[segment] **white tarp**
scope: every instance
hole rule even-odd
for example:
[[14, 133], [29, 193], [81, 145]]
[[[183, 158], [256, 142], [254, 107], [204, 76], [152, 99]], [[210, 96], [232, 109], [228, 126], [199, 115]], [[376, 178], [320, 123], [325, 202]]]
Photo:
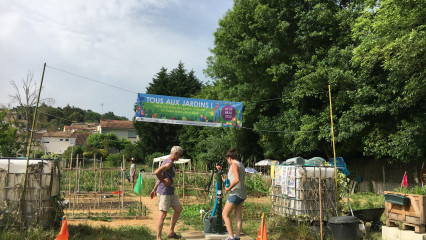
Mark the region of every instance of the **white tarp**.
[[[152, 170], [153, 173], [154, 171], [154, 164], [157, 163], [158, 163], [158, 166], [160, 166], [162, 162], [163, 161], [168, 158], [170, 157], [170, 155], [166, 155], [164, 156], [163, 156], [156, 158], [153, 159]], [[191, 159], [179, 159], [179, 160], [174, 162], [174, 164], [188, 164], [188, 162], [191, 168]]]
[[256, 163], [255, 162], [255, 166], [264, 166], [279, 165], [279, 161], [275, 160], [267, 159], [263, 160], [262, 160]]

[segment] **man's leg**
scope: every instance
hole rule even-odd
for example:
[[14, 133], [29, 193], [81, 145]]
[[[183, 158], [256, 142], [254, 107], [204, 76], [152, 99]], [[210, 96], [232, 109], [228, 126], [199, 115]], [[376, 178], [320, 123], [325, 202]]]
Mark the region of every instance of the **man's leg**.
[[180, 205], [175, 205], [177, 206], [172, 206], [173, 210], [174, 208], [174, 213], [172, 217], [171, 222], [170, 229], [167, 235], [170, 236], [171, 236], [176, 233], [175, 232], [174, 229], [178, 219], [183, 209], [184, 208]]
[[234, 205], [230, 203], [227, 201], [224, 208], [222, 212], [222, 217], [225, 223], [229, 236], [233, 237], [235, 235], [233, 235], [234, 233], [232, 229], [232, 223], [230, 217], [231, 212], [236, 208], [236, 205]]
[[161, 240], [162, 229], [163, 227], [164, 221], [167, 215], [167, 211], [162, 211], [160, 210], [159, 216], [157, 224], [157, 240]]

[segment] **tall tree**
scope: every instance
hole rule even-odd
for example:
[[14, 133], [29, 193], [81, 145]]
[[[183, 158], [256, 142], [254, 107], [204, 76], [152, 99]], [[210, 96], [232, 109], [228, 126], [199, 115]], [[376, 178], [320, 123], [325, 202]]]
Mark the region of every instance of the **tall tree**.
[[[357, 16], [359, 10], [346, 3], [324, 0], [309, 1], [289, 0], [276, 0], [272, 1], [256, 0], [254, 1], [235, 1], [232, 11], [229, 11], [219, 23], [219, 27], [215, 34], [215, 46], [211, 51], [213, 56], [208, 59], [208, 73], [220, 87], [224, 99], [237, 99], [244, 102], [244, 126], [254, 129], [254, 132], [242, 131], [236, 134], [246, 135], [235, 139], [250, 139], [247, 144], [253, 145], [248, 149], [258, 151], [256, 145], [261, 146], [266, 156], [279, 159], [283, 159], [297, 155], [320, 154], [325, 157], [330, 151], [329, 116], [328, 108], [327, 85], [339, 82], [348, 82], [352, 77], [347, 62], [336, 61], [340, 56], [349, 61], [351, 57], [351, 20]], [[247, 152], [246, 156], [253, 156], [255, 152]]]
[[22, 142], [20, 141], [21, 137], [18, 132], [18, 128], [13, 127], [11, 123], [4, 121], [6, 115], [8, 111], [7, 110], [3, 110], [1, 111], [0, 112], [0, 156], [5, 157], [15, 157], [20, 149]]
[[[153, 94], [173, 96], [184, 97], [191, 97], [198, 93], [202, 89], [202, 84], [195, 76], [193, 71], [187, 72], [182, 62], [179, 62], [178, 67], [171, 70], [169, 74], [166, 68], [162, 67], [147, 88], [146, 94]], [[179, 144], [178, 131], [183, 127], [176, 125], [139, 122], [135, 122], [134, 126], [140, 139], [139, 145], [141, 145], [146, 155], [156, 152], [168, 153], [171, 147]]]
[[350, 93], [354, 98], [354, 104], [348, 112], [347, 116], [343, 119], [348, 125], [355, 125], [359, 127], [351, 129], [353, 134], [361, 135], [365, 155], [388, 159], [397, 159], [405, 162], [414, 160], [423, 161], [425, 154], [426, 134], [424, 130], [426, 126], [426, 107], [424, 103], [426, 96], [426, 82], [425, 78], [426, 64], [426, 2], [414, 0], [403, 1], [393, 0], [373, 1], [357, 20], [353, 30], [353, 37], [361, 43], [354, 49], [353, 63], [359, 74], [355, 82], [359, 89]]
[[[18, 104], [18, 108], [17, 109], [20, 114], [23, 114], [25, 122], [23, 126], [19, 129], [26, 134], [24, 148], [25, 149], [27, 148], [27, 144], [30, 136], [30, 131], [33, 119], [33, 113], [35, 105], [37, 101], [38, 87], [37, 82], [33, 80], [34, 74], [29, 70], [25, 78], [24, 76], [21, 81], [21, 85], [19, 85], [14, 81], [9, 81], [15, 91], [9, 96], [11, 98], [12, 102]], [[40, 101], [41, 102], [53, 103], [55, 101], [51, 98], [41, 98]]]

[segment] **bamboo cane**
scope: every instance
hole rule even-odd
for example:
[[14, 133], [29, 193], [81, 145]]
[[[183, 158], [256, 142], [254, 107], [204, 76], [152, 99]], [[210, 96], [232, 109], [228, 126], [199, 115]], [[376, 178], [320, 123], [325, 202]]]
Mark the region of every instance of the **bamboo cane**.
[[[338, 197], [338, 191], [337, 174], [337, 169], [335, 145], [334, 134], [333, 118], [332, 109], [331, 92], [331, 88], [328, 84], [329, 94], [330, 109], [331, 125], [332, 141], [334, 160], [335, 180], [336, 192], [336, 196], [335, 194], [336, 199], [336, 203], [337, 203]], [[336, 206], [336, 214], [337, 212], [337, 204]]]

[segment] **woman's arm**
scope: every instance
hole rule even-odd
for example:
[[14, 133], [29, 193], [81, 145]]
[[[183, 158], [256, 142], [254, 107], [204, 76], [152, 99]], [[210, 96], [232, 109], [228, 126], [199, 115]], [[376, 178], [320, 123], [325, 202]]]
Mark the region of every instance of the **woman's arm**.
[[232, 183], [231, 182], [229, 187], [225, 189], [225, 191], [229, 191], [238, 184], [240, 180], [239, 181], [238, 165], [238, 164], [234, 162], [231, 166], [234, 177], [234, 179]]

